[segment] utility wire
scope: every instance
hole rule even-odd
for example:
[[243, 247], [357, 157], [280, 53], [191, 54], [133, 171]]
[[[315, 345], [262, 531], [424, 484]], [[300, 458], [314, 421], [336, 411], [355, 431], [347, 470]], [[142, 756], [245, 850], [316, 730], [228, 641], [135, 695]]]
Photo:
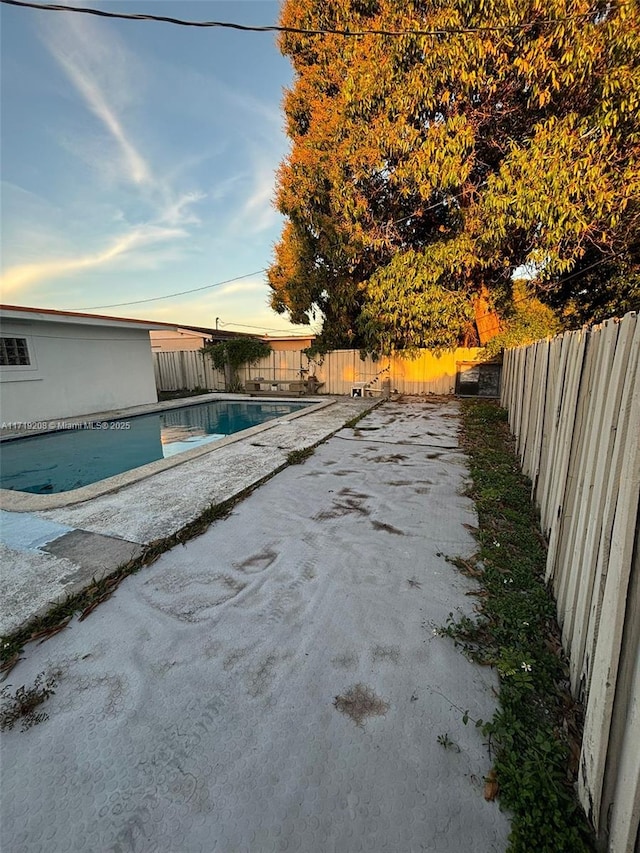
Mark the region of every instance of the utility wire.
[[491, 25], [472, 27], [448, 27], [426, 30], [414, 29], [392, 30], [381, 29], [359, 30], [320, 28], [316, 29], [272, 25], [266, 26], [245, 25], [231, 22], [211, 21], [195, 21], [159, 15], [108, 12], [100, 9], [52, 4], [41, 4], [20, 0], [0, 0], [0, 2], [10, 5], [46, 11], [72, 12], [113, 19], [160, 22], [181, 26], [201, 28], [223, 28], [246, 32], [264, 32], [287, 33], [306, 35], [336, 35], [346, 37], [358, 37], [372, 35], [399, 37], [409, 35], [430, 37], [488, 32], [505, 32], [523, 30], [536, 26], [553, 26], [571, 21], [592, 18], [594, 11], [558, 18], [543, 19], [517, 24]]
[[[254, 272], [205, 286], [160, 296], [138, 300], [83, 308], [79, 308], [67, 309], [71, 311], [87, 311], [118, 307], [123, 307], [167, 299], [215, 288], [259, 274], [268, 271], [266, 267]], [[454, 193], [450, 198], [446, 198], [436, 203], [400, 219], [387, 223], [387, 225], [397, 224], [406, 220], [413, 218], [417, 218], [426, 212], [449, 202], [451, 198], [455, 198], [461, 193]]]
[[[225, 328], [230, 326], [234, 326], [243, 328], [260, 329], [264, 329], [265, 331], [284, 332], [291, 334], [290, 330], [279, 328], [273, 328], [261, 326], [238, 323], [230, 321], [220, 324]], [[316, 333], [311, 331], [309, 326], [305, 328], [309, 328], [309, 334], [315, 335]], [[304, 324], [291, 324], [299, 326]]]
[[120, 303], [83, 308], [67, 309], [74, 311], [85, 311], [133, 305], [157, 301], [215, 288], [268, 271], [264, 268], [257, 271], [201, 287], [183, 291], [150, 298]]
[[[626, 253], [626, 249], [615, 254], [606, 256], [595, 262], [565, 277], [560, 276], [556, 276], [559, 285], [567, 281], [581, 275], [598, 266], [604, 263], [610, 262]], [[532, 298], [532, 294], [528, 294], [513, 300], [509, 305], [514, 305], [524, 301], [528, 301]], [[482, 319], [485, 317], [496, 315], [496, 311], [488, 311], [474, 318], [477, 320]], [[492, 330], [497, 326], [491, 325], [488, 330]]]

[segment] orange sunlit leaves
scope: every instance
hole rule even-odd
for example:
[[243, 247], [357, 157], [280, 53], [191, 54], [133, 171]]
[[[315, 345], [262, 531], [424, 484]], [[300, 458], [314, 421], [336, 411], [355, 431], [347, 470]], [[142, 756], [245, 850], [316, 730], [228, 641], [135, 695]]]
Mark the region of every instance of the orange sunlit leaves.
[[[289, 33], [280, 36], [281, 51], [291, 59], [296, 77], [283, 102], [292, 151], [278, 173], [277, 206], [287, 219], [269, 274], [273, 306], [299, 322], [315, 311], [324, 321], [320, 344], [326, 347], [357, 346], [372, 352], [454, 347], [461, 343], [481, 342], [525, 327], [511, 321], [516, 303], [510, 274], [526, 263], [546, 286], [540, 293], [561, 313], [570, 299], [587, 314], [594, 303], [590, 289], [568, 275], [601, 260], [599, 303], [616, 307], [622, 269], [638, 276], [640, 161], [640, 0], [612, 5], [587, 23], [588, 4], [571, 0], [497, 0], [491, 4], [452, 0], [435, 4], [374, 0], [284, 0], [280, 22], [291, 27], [399, 30], [520, 25], [520, 29], [470, 32], [439, 39], [409, 34], [397, 38], [321, 36]], [[527, 330], [544, 328], [545, 313], [539, 310]]]

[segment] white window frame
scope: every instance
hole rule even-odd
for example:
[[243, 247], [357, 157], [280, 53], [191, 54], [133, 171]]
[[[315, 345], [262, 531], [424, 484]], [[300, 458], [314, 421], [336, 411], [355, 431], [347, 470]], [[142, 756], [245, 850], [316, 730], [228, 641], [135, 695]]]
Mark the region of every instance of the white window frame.
[[0, 334], [1, 338], [20, 338], [25, 340], [30, 361], [30, 365], [0, 365], [0, 377], [1, 381], [24, 381], [40, 379], [41, 378], [38, 364], [37, 353], [33, 337], [22, 332], [7, 331], [3, 330]]

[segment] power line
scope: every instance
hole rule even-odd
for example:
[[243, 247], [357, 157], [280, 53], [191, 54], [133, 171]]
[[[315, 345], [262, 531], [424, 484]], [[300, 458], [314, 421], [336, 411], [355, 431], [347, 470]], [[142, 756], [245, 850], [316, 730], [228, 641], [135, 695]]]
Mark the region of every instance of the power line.
[[[261, 326], [251, 325], [247, 324], [237, 323], [229, 321], [230, 322], [222, 323], [222, 327], [234, 326], [238, 326], [242, 328], [263, 329], [266, 331], [285, 332], [290, 332], [290, 330], [278, 328], [279, 329]], [[310, 331], [310, 335], [314, 335], [317, 333]], [[291, 324], [295, 326], [299, 326], [302, 324]]]
[[588, 266], [578, 270], [570, 275], [563, 277], [557, 275], [558, 283], [561, 284], [575, 277], [583, 274], [589, 270], [604, 263], [612, 261], [625, 254], [628, 251], [625, 249], [615, 254], [606, 256]]
[[273, 25], [259, 26], [217, 21], [195, 21], [159, 15], [108, 12], [100, 9], [52, 4], [41, 4], [20, 0], [0, 0], [4, 4], [46, 11], [73, 12], [113, 19], [160, 22], [180, 26], [202, 28], [222, 28], [245, 32], [263, 32], [288, 33], [304, 35], [336, 35], [346, 37], [358, 37], [370, 35], [397, 37], [409, 35], [431, 37], [488, 32], [504, 32], [524, 30], [534, 26], [553, 26], [571, 21], [591, 18], [594, 13], [590, 12], [553, 19], [543, 19], [517, 24], [491, 25], [472, 27], [457, 27], [426, 30], [413, 29], [395, 30], [378, 29], [364, 30], [334, 29], [325, 28], [313, 29]]
[[268, 271], [264, 268], [257, 271], [201, 287], [165, 295], [161, 296], [127, 302], [81, 308], [67, 309], [74, 311], [85, 311], [102, 309], [106, 308], [121, 307], [157, 301], [202, 291], [218, 287]]
[[[615, 254], [606, 256], [595, 262], [565, 277], [557, 276], [558, 283], [561, 284], [577, 276], [583, 275], [586, 272], [604, 263], [610, 262], [626, 253], [626, 249]], [[532, 299], [532, 295], [527, 293], [523, 296], [512, 300], [510, 304], [513, 305]], [[474, 318], [477, 320], [482, 319], [485, 317], [496, 315], [496, 311], [488, 311]], [[490, 331], [499, 326], [499, 318], [498, 323], [489, 327]]]

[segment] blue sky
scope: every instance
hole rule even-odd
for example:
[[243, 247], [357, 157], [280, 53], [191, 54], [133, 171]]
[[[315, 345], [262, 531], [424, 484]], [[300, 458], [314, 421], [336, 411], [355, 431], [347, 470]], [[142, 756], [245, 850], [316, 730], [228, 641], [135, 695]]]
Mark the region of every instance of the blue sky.
[[[267, 268], [283, 222], [273, 206], [275, 171], [288, 150], [281, 108], [283, 89], [293, 80], [289, 62], [278, 51], [274, 35], [100, 19], [82, 14], [39, 11], [2, 6], [2, 301], [13, 304], [111, 314], [209, 326], [219, 317], [221, 327], [249, 332], [253, 326], [270, 333], [303, 331], [270, 310], [264, 272], [193, 295], [120, 307], [103, 307], [193, 289]], [[277, 23], [278, 3], [265, 0], [155, 2], [84, 1], [74, 4], [127, 12], [146, 12], [192, 19], [221, 20], [264, 25]]]

